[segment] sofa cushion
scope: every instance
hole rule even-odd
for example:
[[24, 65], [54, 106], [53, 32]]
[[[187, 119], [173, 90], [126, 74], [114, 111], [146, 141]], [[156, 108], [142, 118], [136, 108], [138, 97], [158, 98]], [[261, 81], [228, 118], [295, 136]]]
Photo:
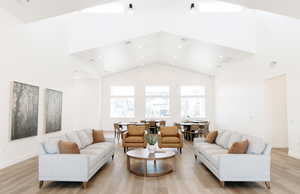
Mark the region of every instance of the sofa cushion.
[[237, 133], [235, 133], [233, 132], [230, 137], [229, 139], [227, 148], [231, 148], [234, 143], [237, 142], [238, 142], [242, 140], [242, 135], [241, 135]]
[[217, 138], [216, 143], [217, 144], [223, 147], [224, 148], [228, 148], [228, 144], [230, 136], [231, 136], [231, 132], [229, 131], [225, 131], [221, 133], [219, 138]]
[[162, 127], [161, 126], [160, 132], [161, 136], [177, 136], [178, 134], [178, 128], [175, 126], [169, 126], [165, 127], [166, 126]]
[[130, 136], [126, 138], [125, 141], [127, 143], [143, 143], [144, 141], [144, 136]]
[[218, 145], [214, 144], [205, 143], [202, 143], [195, 145], [197, 150], [209, 161], [213, 164], [216, 169], [220, 168], [219, 167], [218, 164], [219, 160], [219, 156], [223, 154], [227, 154], [228, 152], [228, 150]]
[[161, 139], [161, 143], [180, 143], [180, 138], [176, 137], [162, 137]]
[[76, 143], [78, 145], [79, 149], [82, 149], [83, 147], [83, 145], [82, 145], [78, 135], [77, 131], [73, 131], [66, 133], [66, 136], [68, 140], [68, 141]]
[[78, 136], [79, 137], [82, 147], [83, 148], [84, 148], [91, 144], [90, 142], [90, 138], [88, 133], [87, 132], [83, 130], [79, 130], [78, 132], [77, 130]]
[[207, 135], [206, 140], [206, 142], [213, 144], [211, 143], [215, 143], [215, 141], [218, 135], [218, 131], [213, 131], [211, 133], [210, 131]]
[[249, 142], [248, 151], [247, 149], [247, 154], [262, 154], [264, 151], [266, 147], [266, 145], [263, 139], [257, 137], [249, 136], [243, 136], [242, 140], [248, 140]]
[[59, 151], [60, 154], [80, 154], [80, 152], [79, 148], [77, 144], [73, 142], [64, 141], [60, 140], [58, 143]]
[[247, 151], [249, 143], [248, 140], [244, 140], [244, 141], [237, 142], [233, 143], [233, 144], [229, 150], [228, 153], [231, 154], [245, 154]]
[[128, 135], [131, 136], [143, 136], [145, 132], [145, 126], [136, 126], [132, 127], [129, 127], [128, 130]]
[[104, 134], [102, 130], [93, 130], [93, 143], [96, 143], [105, 142]]

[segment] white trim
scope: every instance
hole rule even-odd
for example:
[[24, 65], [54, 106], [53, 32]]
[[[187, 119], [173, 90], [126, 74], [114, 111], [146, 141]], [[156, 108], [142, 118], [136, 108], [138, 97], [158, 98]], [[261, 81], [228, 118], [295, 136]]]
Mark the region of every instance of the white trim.
[[13, 165], [21, 162], [26, 160], [37, 156], [39, 154], [33, 153], [29, 154], [26, 154], [22, 156], [17, 158], [18, 159], [2, 162], [0, 164], [0, 169], [2, 169]]
[[297, 153], [290, 151], [288, 153], [289, 156], [297, 159], [300, 159], [300, 153]]

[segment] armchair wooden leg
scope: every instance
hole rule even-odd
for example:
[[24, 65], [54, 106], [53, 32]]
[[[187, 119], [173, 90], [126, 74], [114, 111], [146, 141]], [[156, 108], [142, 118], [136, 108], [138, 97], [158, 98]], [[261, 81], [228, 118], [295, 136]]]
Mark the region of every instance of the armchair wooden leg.
[[220, 181], [221, 186], [224, 187], [225, 187], [225, 182], [224, 181]]
[[267, 188], [267, 189], [271, 189], [271, 187], [270, 182], [265, 182], [265, 184]]
[[181, 155], [182, 153], [182, 148], [179, 149], [180, 153]]
[[112, 161], [114, 158], [114, 153], [112, 156]]
[[39, 188], [43, 188], [42, 187], [44, 183], [44, 181], [39, 181]]
[[197, 159], [197, 155], [194, 155], [195, 159], [196, 161]]
[[84, 190], [85, 188], [86, 190], [88, 182], [82, 182], [82, 186]]
[[124, 147], [124, 153], [126, 153], [126, 147]]

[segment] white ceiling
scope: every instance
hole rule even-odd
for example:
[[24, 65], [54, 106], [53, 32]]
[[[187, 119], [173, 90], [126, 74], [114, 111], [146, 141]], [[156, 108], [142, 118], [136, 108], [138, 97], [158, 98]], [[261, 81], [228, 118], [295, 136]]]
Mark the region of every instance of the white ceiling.
[[[98, 5], [108, 2], [112, 2], [116, 0], [0, 0], [0, 7], [4, 8], [23, 21], [28, 22], [69, 13], [74, 11], [78, 11], [88, 7], [92, 7]], [[299, 13], [300, 1], [298, 0], [220, 0], [222, 1], [242, 5], [248, 8], [262, 10], [275, 13], [289, 16], [293, 17], [300, 18], [300, 11]], [[200, 4], [205, 1], [215, 1], [213, 0], [146, 0], [119, 0], [127, 7], [129, 2], [133, 3], [136, 11], [154, 13], [158, 11], [162, 11], [165, 13], [176, 12], [180, 12], [188, 10], [191, 2], [195, 2], [196, 6]]]
[[105, 74], [109, 74], [127, 70], [146, 65], [156, 64], [173, 65], [177, 67], [183, 68], [211, 75], [215, 73], [216, 69], [221, 67], [227, 63], [243, 60], [244, 58], [252, 56], [252, 54], [242, 51], [196, 40], [180, 36], [165, 32], [158, 32], [149, 35], [114, 44], [79, 52], [73, 55], [76, 56], [95, 65], [99, 71]]

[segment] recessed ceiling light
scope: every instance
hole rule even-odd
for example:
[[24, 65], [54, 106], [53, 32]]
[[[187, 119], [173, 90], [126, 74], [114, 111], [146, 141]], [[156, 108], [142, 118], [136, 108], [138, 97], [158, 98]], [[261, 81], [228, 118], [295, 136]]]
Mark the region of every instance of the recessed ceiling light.
[[179, 50], [180, 49], [184, 47], [182, 45], [178, 45]]
[[138, 45], [139, 50], [140, 49], [143, 48], [143, 45]]

